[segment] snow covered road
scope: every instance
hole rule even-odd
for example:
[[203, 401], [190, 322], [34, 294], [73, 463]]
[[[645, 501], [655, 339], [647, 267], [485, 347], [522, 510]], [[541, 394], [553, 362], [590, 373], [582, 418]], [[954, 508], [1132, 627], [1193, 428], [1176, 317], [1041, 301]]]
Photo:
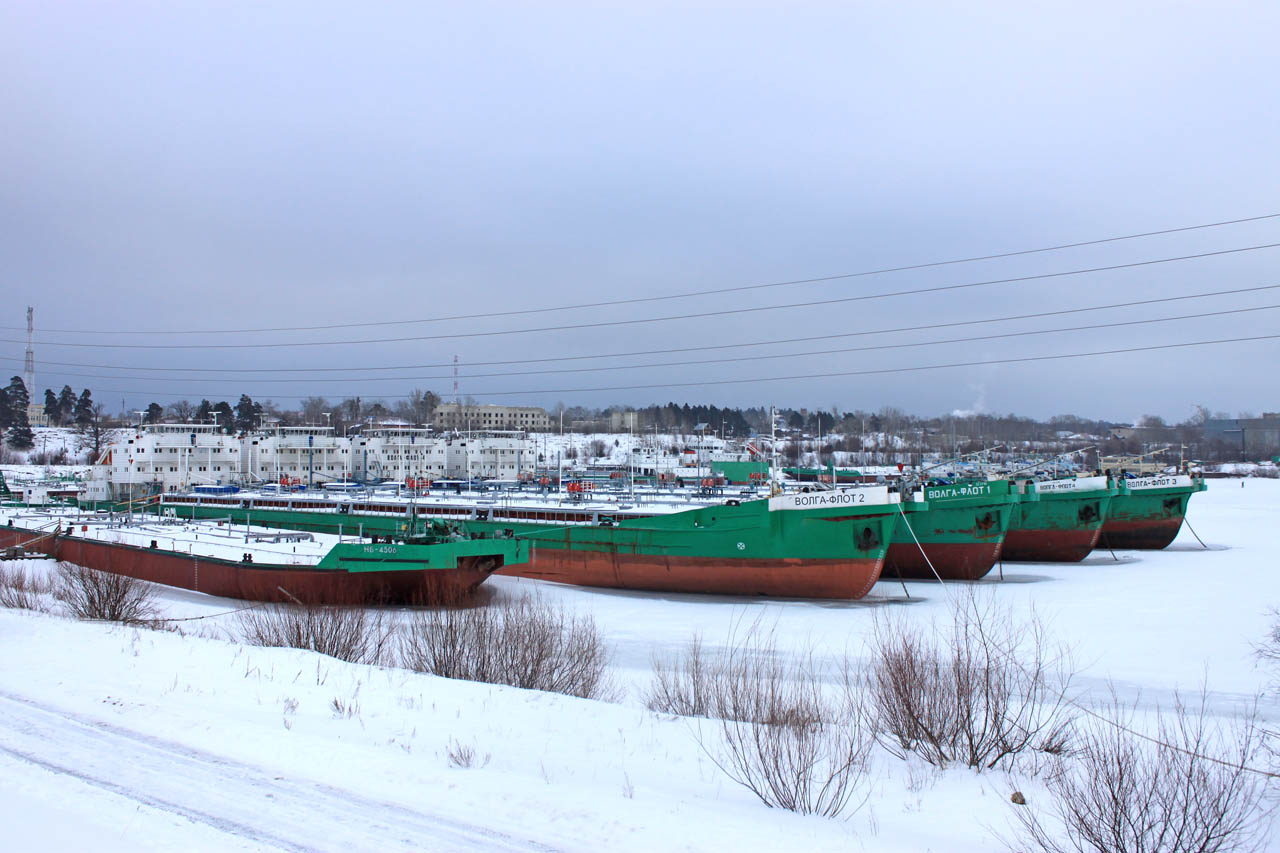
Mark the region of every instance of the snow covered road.
[[428, 839], [434, 848], [455, 850], [544, 851], [556, 848], [395, 804], [368, 799], [352, 791], [304, 780], [271, 775], [269, 771], [178, 743], [100, 721], [5, 692], [0, 692], [0, 753], [96, 787], [136, 803], [206, 825], [226, 835], [268, 849], [311, 851], [397, 848], [419, 850]]

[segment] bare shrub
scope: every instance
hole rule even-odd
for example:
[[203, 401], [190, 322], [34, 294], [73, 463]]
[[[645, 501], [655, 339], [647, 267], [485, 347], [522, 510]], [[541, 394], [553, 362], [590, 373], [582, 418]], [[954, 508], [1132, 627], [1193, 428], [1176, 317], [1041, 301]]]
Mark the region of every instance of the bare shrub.
[[1280, 665], [1280, 609], [1273, 607], [1267, 612], [1271, 619], [1271, 625], [1263, 641], [1254, 645], [1255, 654], [1261, 660], [1273, 666]]
[[54, 594], [72, 616], [79, 619], [111, 621], [134, 625], [159, 624], [155, 585], [126, 575], [101, 571], [63, 562], [58, 564], [53, 584]]
[[570, 614], [563, 608], [532, 596], [500, 601], [481, 607], [455, 607], [417, 612], [400, 639], [400, 658], [402, 665], [413, 670], [448, 677], [561, 693], [586, 698], [604, 698], [611, 691], [604, 675], [609, 656], [602, 636], [591, 617]]
[[297, 648], [313, 651], [349, 662], [378, 665], [388, 661], [393, 628], [382, 610], [328, 605], [289, 605], [281, 604], [245, 611], [238, 615], [239, 628], [246, 642], [256, 646]]
[[1262, 849], [1266, 844], [1273, 805], [1266, 800], [1269, 777], [1249, 769], [1262, 749], [1262, 736], [1254, 707], [1228, 723], [1214, 722], [1207, 711], [1207, 698], [1203, 691], [1198, 704], [1189, 706], [1176, 696], [1172, 713], [1161, 715], [1154, 735], [1148, 739], [1132, 730], [1133, 714], [1113, 698], [1110, 708], [1079, 728], [1077, 752], [1046, 783], [1053, 800], [1051, 820], [1032, 808], [1019, 808], [1016, 815], [1023, 832], [1018, 849], [1112, 853], [1204, 853]]
[[1008, 608], [995, 607], [990, 598], [971, 593], [952, 601], [950, 625], [930, 630], [913, 628], [900, 619], [878, 616], [871, 641], [871, 660], [868, 672], [869, 707], [878, 740], [892, 753], [904, 758], [911, 751], [936, 767], [958, 762], [974, 768], [989, 769], [1030, 749], [1059, 754], [1069, 750], [1072, 719], [1065, 695], [1072, 677], [1066, 653], [1050, 648], [1042, 622], [1034, 613], [1025, 621], [1016, 620]]
[[864, 724], [856, 680], [846, 677], [838, 687], [830, 689], [810, 652], [789, 660], [778, 654], [772, 635], [761, 632], [756, 624], [741, 637], [731, 637], [724, 651], [708, 656], [696, 635], [683, 654], [672, 660], [655, 660], [648, 707], [671, 713], [709, 717], [716, 722], [698, 725], [695, 731], [700, 747], [726, 775], [755, 794], [766, 805], [802, 813], [834, 817], [848, 811], [856, 793], [863, 790], [872, 738]]
[[455, 741], [450, 743], [447, 749], [448, 762], [452, 766], [465, 769], [473, 766], [475, 756], [475, 752], [473, 747]]
[[29, 572], [22, 567], [0, 564], [0, 607], [48, 612], [50, 609], [49, 600], [53, 592], [53, 587], [50, 581], [34, 572]]
[[666, 659], [657, 655], [652, 658], [653, 676], [646, 705], [653, 710], [680, 716], [695, 717], [721, 716], [719, 708], [712, 710], [712, 664], [704, 655], [701, 637], [695, 633], [684, 653], [673, 659]]

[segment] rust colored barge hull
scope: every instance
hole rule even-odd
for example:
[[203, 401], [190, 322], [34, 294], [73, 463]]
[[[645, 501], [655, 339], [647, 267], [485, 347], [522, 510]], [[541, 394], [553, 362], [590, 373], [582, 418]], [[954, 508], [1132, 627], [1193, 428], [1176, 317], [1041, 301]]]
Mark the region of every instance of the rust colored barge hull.
[[890, 545], [886, 558], [884, 572], [887, 578], [898, 576], [908, 579], [935, 579], [934, 570], [942, 580], [977, 580], [987, 575], [1000, 557], [1004, 544], [1004, 539], [995, 541], [960, 543], [922, 543], [928, 562], [915, 542], [909, 544], [896, 542]]
[[1172, 518], [1127, 520], [1108, 520], [1103, 527], [1099, 542], [1101, 547], [1119, 550], [1160, 550], [1172, 543], [1180, 530], [1183, 520], [1182, 514]]
[[857, 599], [866, 595], [879, 578], [883, 562], [883, 558], [815, 559], [734, 559], [641, 554], [615, 554], [587, 551], [554, 549], [538, 545], [529, 563], [503, 567], [497, 573], [585, 586], [664, 592], [830, 599]]
[[501, 559], [489, 556], [470, 558], [455, 570], [404, 570], [351, 572], [286, 565], [243, 563], [61, 535], [51, 536], [15, 528], [0, 528], [0, 546], [20, 545], [76, 565], [215, 596], [258, 601], [300, 601], [311, 604], [363, 604], [382, 603], [427, 604], [457, 600], [470, 593], [492, 573]]
[[1006, 535], [1000, 558], [1006, 561], [1021, 562], [1081, 562], [1097, 546], [1102, 529], [1100, 524], [1081, 529], [1024, 529], [1010, 530]]

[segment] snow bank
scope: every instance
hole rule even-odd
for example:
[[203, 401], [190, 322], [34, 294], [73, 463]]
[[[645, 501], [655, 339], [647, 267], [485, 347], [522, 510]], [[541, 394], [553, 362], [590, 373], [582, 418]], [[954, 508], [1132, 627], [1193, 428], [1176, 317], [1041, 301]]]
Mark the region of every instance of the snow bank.
[[[870, 802], [847, 821], [808, 818], [766, 808], [719, 772], [697, 746], [692, 722], [648, 712], [641, 698], [653, 654], [680, 650], [696, 629], [712, 649], [736, 628], [758, 618], [771, 626], [784, 653], [814, 647], [820, 656], [859, 655], [874, 611], [888, 607], [923, 623], [944, 616], [952, 589], [928, 583], [880, 583], [864, 602], [770, 601], [588, 590], [516, 578], [493, 578], [495, 595], [537, 593], [593, 616], [614, 649], [613, 675], [626, 695], [611, 704], [354, 665], [295, 650], [246, 648], [230, 641], [233, 615], [183, 623], [207, 637], [117, 628], [22, 612], [0, 611], [0, 640], [7, 654], [0, 670], [0, 809], [14, 849], [92, 844], [95, 849], [365, 849], [738, 849], [991, 850], [1010, 821], [1009, 792], [1019, 786], [1034, 803], [1042, 791], [997, 773], [939, 772], [881, 754], [875, 761]], [[1098, 552], [1080, 565], [1010, 565], [980, 586], [1021, 613], [1034, 604], [1058, 639], [1074, 647], [1083, 701], [1104, 696], [1109, 681], [1149, 705], [1208, 681], [1213, 709], [1226, 715], [1268, 680], [1251, 654], [1280, 598], [1273, 534], [1280, 524], [1280, 482], [1212, 480], [1209, 492], [1193, 496], [1188, 521], [1210, 547], [1203, 550], [1187, 527], [1166, 552]], [[168, 589], [163, 604], [171, 616], [211, 615], [244, 605]], [[475, 750], [472, 768], [453, 767], [447, 754], [459, 744]]]

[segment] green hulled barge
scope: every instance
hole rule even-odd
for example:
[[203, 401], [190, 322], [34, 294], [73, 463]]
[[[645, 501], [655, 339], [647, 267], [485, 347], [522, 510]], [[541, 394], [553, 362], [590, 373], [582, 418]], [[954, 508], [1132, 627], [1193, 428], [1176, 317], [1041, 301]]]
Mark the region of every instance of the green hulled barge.
[[1182, 525], [1191, 495], [1207, 489], [1203, 477], [1184, 475], [1147, 476], [1120, 480], [1118, 493], [1112, 500], [1109, 513], [1101, 530], [1099, 546], [1116, 550], [1126, 549], [1157, 550], [1165, 548], [1174, 541]]
[[[1114, 482], [1106, 475], [1043, 481], [1029, 480], [1017, 481], [1018, 491], [1024, 497], [1005, 538], [1001, 559], [1007, 561], [1045, 562], [1080, 562], [1097, 546], [1113, 498], [1119, 493]], [[1034, 500], [1025, 499], [1034, 495]]]
[[1009, 480], [974, 480], [944, 485], [927, 485], [914, 491], [904, 506], [923, 502], [928, 510], [904, 515], [899, 520], [886, 559], [885, 575], [918, 579], [977, 580], [986, 575], [1000, 558], [1006, 536], [1023, 500], [1035, 501], [1035, 494], [1022, 495]]
[[444, 497], [407, 501], [291, 496], [225, 496], [165, 495], [161, 508], [180, 517], [224, 518], [261, 525], [379, 537], [403, 535], [425, 520], [443, 520], [467, 536], [512, 538], [530, 545], [530, 561], [501, 569], [503, 573], [581, 585], [654, 591], [813, 598], [856, 599], [866, 595], [879, 577], [900, 515], [923, 513], [929, 505], [913, 501], [902, 507], [886, 485], [852, 489], [824, 490], [661, 511], [658, 506], [615, 507], [528, 500], [489, 503]]

